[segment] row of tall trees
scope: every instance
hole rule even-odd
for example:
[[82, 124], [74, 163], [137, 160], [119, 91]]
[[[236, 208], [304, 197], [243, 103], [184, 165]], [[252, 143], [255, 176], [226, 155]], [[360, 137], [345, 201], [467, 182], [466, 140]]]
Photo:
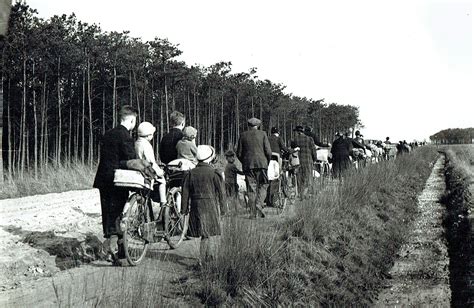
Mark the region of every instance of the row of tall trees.
[[93, 165], [100, 152], [100, 137], [107, 130], [117, 124], [117, 112], [121, 105], [130, 104], [139, 110], [139, 121], [149, 121], [157, 126], [157, 140], [167, 131], [171, 111], [178, 110], [185, 114], [187, 123], [198, 129], [197, 143], [202, 144], [212, 144], [221, 152], [235, 144], [240, 133], [246, 126], [247, 118], [255, 116], [263, 120], [263, 129], [267, 130], [273, 126], [280, 127], [284, 140], [290, 140], [295, 125], [311, 125], [323, 140], [331, 141], [335, 132], [359, 125], [358, 108], [301, 97], [286, 93], [284, 85], [257, 78], [257, 68], [252, 68], [247, 72], [233, 73], [231, 62], [219, 62], [208, 67], [188, 65], [177, 58], [182, 52], [177, 45], [160, 38], [145, 42], [138, 38], [131, 37], [128, 32], [103, 32], [98, 25], [81, 22], [73, 15], [54, 16], [46, 20], [39, 18], [35, 10], [22, 3], [17, 3], [12, 8], [9, 24], [9, 31], [1, 51], [1, 85], [4, 97], [4, 133], [3, 144], [4, 164], [9, 173], [32, 171], [36, 174], [48, 163], [62, 164], [76, 160]]
[[430, 137], [431, 141], [437, 144], [467, 144], [474, 143], [474, 128], [457, 128], [451, 129], [445, 129], [438, 132]]

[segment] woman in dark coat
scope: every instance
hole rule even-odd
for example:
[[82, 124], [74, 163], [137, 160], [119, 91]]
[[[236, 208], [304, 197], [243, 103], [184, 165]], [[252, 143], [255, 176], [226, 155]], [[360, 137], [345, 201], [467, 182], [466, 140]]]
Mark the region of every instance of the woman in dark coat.
[[201, 237], [200, 252], [201, 260], [205, 260], [211, 257], [215, 256], [218, 238], [221, 234], [221, 228], [219, 218], [221, 212], [225, 207], [223, 188], [223, 181], [221, 175], [209, 164], [215, 159], [215, 150], [211, 146], [201, 145], [198, 148], [197, 158], [198, 162], [197, 166], [193, 169], [185, 176], [182, 187], [182, 205], [181, 210], [183, 214], [190, 213], [190, 226], [188, 235], [192, 237]]
[[352, 150], [352, 146], [351, 142], [347, 142], [347, 140], [345, 140], [343, 135], [338, 133], [339, 138], [334, 141], [331, 149], [332, 157], [332, 161], [333, 165], [332, 166], [333, 176], [336, 178], [342, 179], [342, 173], [351, 166], [350, 155]]

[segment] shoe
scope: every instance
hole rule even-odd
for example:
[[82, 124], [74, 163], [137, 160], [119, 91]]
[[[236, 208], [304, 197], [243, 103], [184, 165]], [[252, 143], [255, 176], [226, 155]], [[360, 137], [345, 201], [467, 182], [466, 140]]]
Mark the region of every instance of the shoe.
[[120, 267], [128, 267], [131, 265], [129, 264], [127, 259], [119, 259], [117, 258], [112, 264], [113, 266]]

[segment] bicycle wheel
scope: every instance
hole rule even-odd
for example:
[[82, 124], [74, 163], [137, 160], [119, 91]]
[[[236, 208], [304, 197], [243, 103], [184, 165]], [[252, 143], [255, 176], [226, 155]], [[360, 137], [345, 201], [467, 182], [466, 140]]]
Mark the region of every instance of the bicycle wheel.
[[148, 199], [135, 192], [129, 198], [121, 223], [123, 234], [125, 253], [127, 259], [130, 265], [138, 265], [143, 259], [145, 257], [149, 242], [145, 239], [144, 230], [147, 225], [150, 221], [149, 209], [146, 203]]
[[168, 195], [168, 203], [164, 210], [164, 220], [165, 238], [167, 242], [171, 249], [177, 248], [186, 237], [187, 232], [189, 224], [189, 215], [184, 215], [180, 213], [180, 204], [179, 204], [181, 193], [181, 188], [173, 188]]

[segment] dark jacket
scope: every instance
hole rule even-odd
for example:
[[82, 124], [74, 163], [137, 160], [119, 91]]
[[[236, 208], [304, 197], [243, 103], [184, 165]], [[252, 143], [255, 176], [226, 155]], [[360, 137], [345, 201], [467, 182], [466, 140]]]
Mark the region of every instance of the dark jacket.
[[335, 176], [341, 176], [342, 172], [351, 167], [350, 155], [353, 148], [352, 143], [352, 139], [340, 137], [334, 141], [331, 148], [333, 166], [332, 164], [332, 170]]
[[243, 172], [239, 170], [235, 164], [233, 163], [227, 163], [224, 173], [225, 177], [225, 183], [234, 184], [238, 183], [237, 182], [237, 174], [243, 175]]
[[190, 224], [189, 235], [193, 237], [198, 237], [200, 236], [207, 237], [221, 234], [221, 230], [219, 220], [220, 211], [224, 210], [225, 202], [224, 203], [223, 183], [222, 178], [218, 171], [213, 168], [207, 163], [199, 162], [196, 167], [186, 174], [182, 187], [182, 194], [181, 213], [190, 213]]
[[271, 152], [272, 152], [268, 138], [265, 132], [260, 130], [250, 129], [242, 133], [239, 139], [236, 153], [237, 157], [242, 163], [242, 168], [244, 172], [253, 169], [268, 169], [268, 164], [271, 158]]
[[273, 134], [269, 137], [270, 148], [271, 146], [271, 151], [277, 153], [281, 155], [283, 153], [287, 153], [291, 152], [285, 145], [283, 142], [281, 137]]
[[102, 138], [101, 143], [101, 148], [100, 159], [93, 187], [101, 189], [113, 187], [114, 171], [116, 169], [126, 169], [126, 161], [132, 159], [136, 159], [136, 154], [134, 146], [134, 141], [129, 132], [124, 126], [120, 125], [106, 132]]
[[159, 147], [159, 153], [161, 162], [167, 164], [173, 160], [177, 159], [178, 157], [176, 146], [179, 140], [182, 140], [183, 134], [181, 130], [177, 128], [172, 128], [169, 132], [162, 137]]

